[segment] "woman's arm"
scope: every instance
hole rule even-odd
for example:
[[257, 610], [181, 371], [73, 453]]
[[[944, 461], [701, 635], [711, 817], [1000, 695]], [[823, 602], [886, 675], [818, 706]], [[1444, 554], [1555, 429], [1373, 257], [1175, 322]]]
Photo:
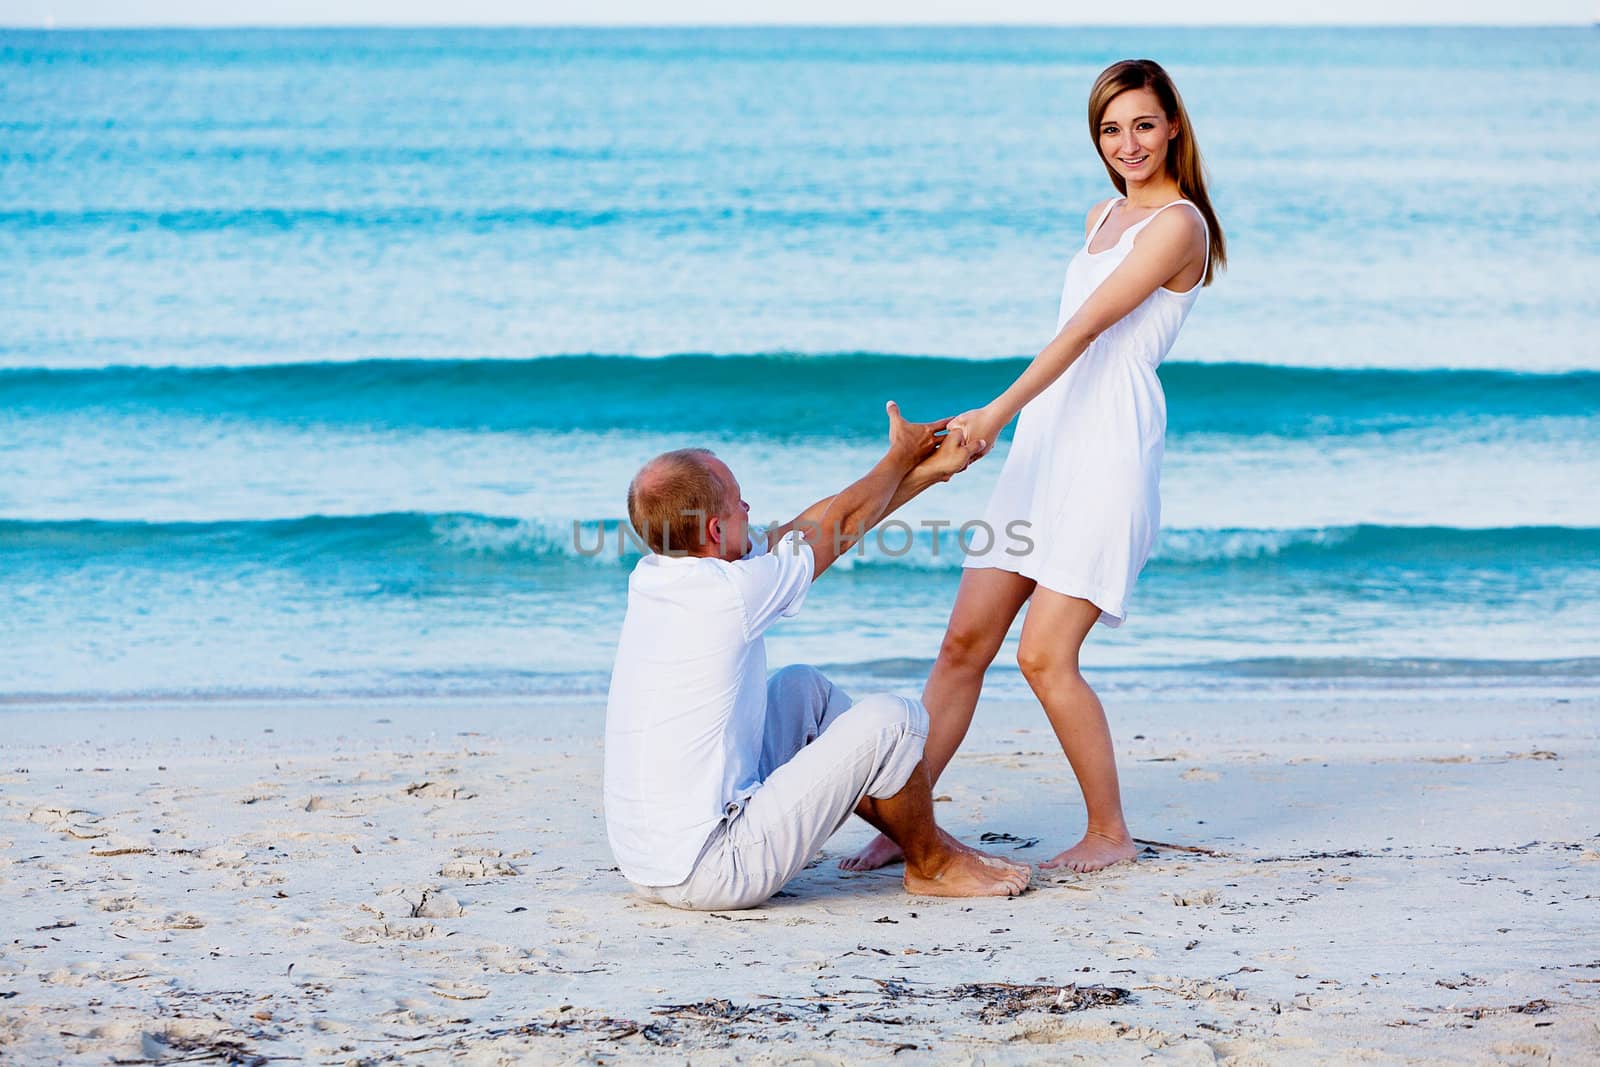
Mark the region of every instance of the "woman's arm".
[[1100, 285], [1015, 381], [989, 404], [952, 419], [951, 427], [961, 426], [968, 438], [986, 441], [985, 452], [992, 448], [998, 435], [1022, 407], [1053, 383], [1103, 331], [1123, 318], [1159, 288], [1205, 255], [1205, 233], [1203, 225], [1193, 211], [1163, 211], [1136, 238], [1126, 260]]

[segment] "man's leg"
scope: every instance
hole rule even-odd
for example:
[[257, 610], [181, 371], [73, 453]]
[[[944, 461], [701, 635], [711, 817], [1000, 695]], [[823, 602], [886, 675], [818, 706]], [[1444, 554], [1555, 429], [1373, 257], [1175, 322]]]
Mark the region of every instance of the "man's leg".
[[814, 667], [803, 665], [791, 665], [774, 672], [767, 682], [767, 707], [759, 772], [762, 782], [814, 740], [854, 703], [849, 695]]
[[927, 729], [927, 715], [918, 702], [887, 695], [873, 695], [842, 711], [833, 702], [803, 701], [803, 707], [771, 708], [768, 718], [810, 715], [819, 723], [815, 739], [770, 773], [746, 806], [728, 824], [720, 862], [704, 865], [704, 877], [692, 877], [688, 886], [693, 906], [713, 908], [747, 907], [763, 902], [792, 878], [862, 802], [871, 797], [874, 822], [908, 848], [907, 888], [930, 895], [1013, 895], [1026, 887], [1029, 869], [964, 849], [940, 831], [933, 819], [930, 780], [921, 755]]
[[1011, 862], [968, 848], [938, 827], [933, 814], [931, 772], [925, 761], [920, 762], [903, 788], [892, 797], [882, 799], [866, 796], [855, 811], [899, 846], [907, 862], [902, 882], [909, 893], [930, 896], [969, 896], [1014, 895], [1022, 892], [1030, 882], [1031, 870], [1027, 865]]
[[[767, 709], [760, 774], [763, 781], [812, 742], [853, 704], [851, 697], [815, 668], [807, 665], [791, 665], [774, 672], [768, 682]], [[920, 808], [913, 806], [917, 798], [914, 791], [897, 804], [868, 795], [863, 797], [854, 812], [882, 833], [886, 819], [902, 826], [902, 833], [915, 833], [923, 815]], [[940, 829], [944, 842], [971, 851]], [[894, 841], [886, 836], [885, 841], [896, 850], [895, 860], [902, 858]], [[930, 764], [927, 769], [931, 780], [936, 780], [936, 769]]]

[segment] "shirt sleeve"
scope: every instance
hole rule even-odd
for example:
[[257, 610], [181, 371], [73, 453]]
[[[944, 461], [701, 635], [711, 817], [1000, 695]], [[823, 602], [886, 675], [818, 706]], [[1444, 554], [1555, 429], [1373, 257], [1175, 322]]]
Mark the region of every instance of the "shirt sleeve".
[[772, 532], [772, 526], [757, 532], [752, 532], [750, 536], [751, 548], [741, 559], [748, 560], [769, 554], [770, 549], [770, 536]]
[[750, 639], [757, 637], [780, 618], [794, 616], [801, 608], [811, 585], [814, 565], [813, 551], [798, 531], [792, 531], [766, 552], [747, 556], [731, 564], [734, 579], [744, 602], [747, 634]]

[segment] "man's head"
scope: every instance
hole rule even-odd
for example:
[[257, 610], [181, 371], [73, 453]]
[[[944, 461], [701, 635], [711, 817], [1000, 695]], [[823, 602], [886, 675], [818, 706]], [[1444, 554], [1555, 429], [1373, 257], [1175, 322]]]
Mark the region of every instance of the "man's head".
[[654, 552], [667, 555], [691, 555], [736, 560], [749, 553], [751, 545], [748, 533], [748, 506], [742, 499], [740, 486], [730, 469], [707, 448], [688, 448], [664, 453], [647, 462], [630, 482], [627, 499], [629, 519], [641, 539]]

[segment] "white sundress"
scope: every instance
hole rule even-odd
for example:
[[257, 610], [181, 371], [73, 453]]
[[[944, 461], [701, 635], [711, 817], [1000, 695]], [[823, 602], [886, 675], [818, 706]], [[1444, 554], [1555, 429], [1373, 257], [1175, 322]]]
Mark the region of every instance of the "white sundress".
[[[1062, 375], [1021, 410], [1012, 444], [984, 517], [992, 537], [974, 532], [963, 566], [997, 568], [1022, 575], [1055, 592], [1087, 600], [1100, 609], [1099, 622], [1114, 627], [1125, 621], [1127, 598], [1154, 545], [1160, 522], [1159, 482], [1166, 423], [1165, 399], [1156, 369], [1171, 348], [1202, 286], [1181, 293], [1161, 288], [1098, 336]], [[1180, 198], [1127, 228], [1113, 248], [1090, 254], [1089, 244], [1121, 199], [1109, 204], [1067, 267], [1057, 324], [1058, 332], [1126, 257], [1137, 233], [1159, 213], [1182, 202], [1201, 215], [1192, 202]]]

